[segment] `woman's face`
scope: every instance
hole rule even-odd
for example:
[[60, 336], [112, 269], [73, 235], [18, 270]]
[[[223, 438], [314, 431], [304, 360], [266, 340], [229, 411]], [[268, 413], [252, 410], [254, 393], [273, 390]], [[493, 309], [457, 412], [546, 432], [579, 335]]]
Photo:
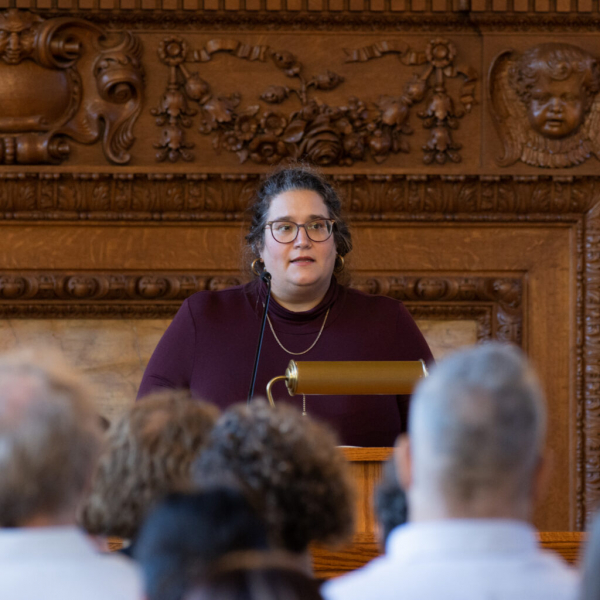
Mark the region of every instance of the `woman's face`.
[[[307, 235], [305, 229], [301, 227], [295, 240], [287, 244], [279, 243], [273, 237], [269, 226], [264, 231], [264, 245], [261, 254], [266, 269], [272, 276], [272, 288], [275, 296], [289, 301], [297, 298], [307, 299], [313, 291], [315, 299], [322, 297], [328, 289], [335, 264], [336, 252], [333, 234], [324, 242], [314, 242]], [[306, 190], [296, 190], [281, 193], [272, 199], [267, 216], [267, 222], [282, 220], [292, 221], [298, 224], [305, 224], [317, 219], [329, 219], [330, 215], [322, 198], [317, 192]]]

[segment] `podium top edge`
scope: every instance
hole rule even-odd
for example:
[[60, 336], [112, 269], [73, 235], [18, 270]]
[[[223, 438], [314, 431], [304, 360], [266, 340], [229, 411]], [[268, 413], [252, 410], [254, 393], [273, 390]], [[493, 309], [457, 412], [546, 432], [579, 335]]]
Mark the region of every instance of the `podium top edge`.
[[343, 453], [346, 459], [350, 462], [383, 462], [389, 459], [392, 454], [394, 449], [391, 447], [353, 447], [341, 446], [340, 449]]

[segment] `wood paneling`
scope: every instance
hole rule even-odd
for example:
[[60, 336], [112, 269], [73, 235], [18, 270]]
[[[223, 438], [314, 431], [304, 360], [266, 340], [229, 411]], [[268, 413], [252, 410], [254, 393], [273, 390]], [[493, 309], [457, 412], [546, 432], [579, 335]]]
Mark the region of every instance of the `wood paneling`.
[[[118, 83], [133, 96], [129, 103], [109, 102], [100, 114], [94, 114], [95, 93], [104, 93], [93, 79], [92, 61], [86, 61], [83, 53], [77, 67], [88, 80], [85, 97], [70, 124], [43, 156], [25, 148], [34, 143], [27, 136], [28, 103], [34, 103], [35, 95], [24, 85], [9, 124], [0, 126], [6, 151], [0, 152], [0, 164], [13, 164], [11, 173], [23, 177], [28, 171], [55, 174], [62, 170], [40, 164], [57, 162], [66, 172], [95, 174], [163, 175], [165, 183], [176, 174], [215, 173], [247, 177], [284, 158], [305, 158], [338, 175], [362, 173], [379, 178], [394, 175], [449, 177], [480, 176], [485, 177], [596, 176], [600, 147], [591, 120], [599, 109], [596, 91], [581, 123], [562, 140], [530, 136], [526, 102], [497, 62], [502, 56], [507, 69], [515, 67], [526, 52], [549, 43], [571, 45], [595, 58], [597, 38], [565, 31], [549, 34], [542, 29], [520, 36], [494, 31], [446, 31], [442, 37], [414, 31], [408, 37], [385, 31], [374, 33], [355, 28], [341, 37], [334, 31], [272, 31], [266, 38], [244, 29], [224, 38], [218, 30], [160, 32], [150, 29], [128, 31], [128, 46], [119, 50], [130, 71], [128, 80]], [[125, 130], [113, 139], [123, 147], [116, 153], [82, 127], [83, 113], [91, 120], [109, 116]], [[287, 10], [317, 16], [326, 9], [317, 1], [287, 0]], [[239, 0], [203, 0], [204, 11], [237, 12], [243, 8]], [[364, 0], [328, 1], [329, 10], [363, 14], [366, 10]], [[408, 4], [390, 0], [390, 12], [429, 12], [428, 2]], [[473, 14], [503, 12], [508, 2], [472, 2]], [[137, 16], [138, 11], [157, 8], [155, 0], [141, 0], [141, 10], [133, 0], [125, 0], [122, 15]], [[175, 14], [193, 7], [189, 0], [165, 0], [164, 11]], [[20, 80], [31, 76], [23, 60], [6, 68]], [[554, 9], [549, 0], [536, 0], [536, 14], [550, 14]], [[263, 12], [260, 0], [244, 2], [249, 15]], [[444, 1], [433, 0], [431, 15], [445, 14]], [[386, 1], [373, 3], [374, 13], [387, 13]], [[281, 4], [267, 0], [265, 7], [279, 13]], [[11, 99], [17, 91], [0, 86], [0, 93]], [[513, 163], [501, 162], [512, 145]], [[100, 7], [111, 8], [117, 5], [111, 0], [101, 0]], [[143, 51], [144, 82], [137, 62]], [[112, 112], [122, 105], [129, 108], [121, 115]], [[53, 21], [48, 18], [38, 26], [51, 28]], [[126, 169], [110, 170], [115, 163], [128, 165]], [[514, 11], [528, 8], [515, 0]], [[185, 110], [175, 109], [180, 101]], [[63, 88], [49, 91], [55, 95]]]
[[[362, 274], [417, 274], [425, 281], [459, 273], [468, 273], [471, 278], [494, 275], [499, 281], [512, 279], [523, 280], [523, 318], [517, 327], [524, 329], [522, 342], [536, 365], [545, 384], [550, 410], [550, 447], [554, 453], [555, 469], [547, 501], [537, 514], [536, 522], [542, 530], [574, 529], [581, 509], [574, 501], [580, 485], [575, 462], [577, 444], [582, 442], [578, 424], [575, 316], [577, 312], [577, 265], [575, 255], [579, 223], [570, 224], [514, 224], [509, 227], [494, 223], [448, 224], [410, 224], [360, 223], [354, 227], [355, 250], [352, 257], [352, 267], [357, 279]], [[216, 224], [200, 227], [186, 223], [131, 225], [124, 238], [122, 225], [68, 224], [40, 224], [8, 223], [0, 226], [0, 270], [31, 269], [143, 271], [154, 272], [180, 270], [194, 272], [200, 264], [205, 271], [218, 269], [234, 274], [240, 269], [240, 224]], [[573, 315], [572, 319], [548, 319], [548, 315]], [[453, 248], [454, 252], [439, 252], [439, 248]], [[421, 300], [426, 303], [428, 291]]]
[[[600, 219], [597, 128], [591, 127], [600, 111], [599, 93], [591, 86], [580, 118], [564, 136], [534, 135], [526, 90], [519, 89], [515, 74], [536, 48], [569, 43], [585, 60], [597, 58], [599, 5], [585, 0], [263, 0], [0, 0], [1, 7], [33, 7], [36, 16], [12, 12], [0, 16], [0, 30], [53, 31], [57, 16], [82, 17], [92, 25], [82, 33], [69, 21], [82, 46], [77, 50], [60, 36], [42, 52], [23, 43], [12, 55], [2, 48], [0, 98], [9, 98], [0, 117], [0, 315], [22, 317], [168, 317], [188, 292], [240, 279], [244, 214], [259, 179], [280, 157], [302, 157], [320, 165], [341, 189], [354, 232], [355, 248], [348, 261], [358, 283], [372, 293], [387, 293], [405, 300], [416, 317], [475, 320], [478, 339], [499, 338], [523, 345], [536, 364], [550, 400], [550, 442], [556, 467], [548, 499], [535, 518], [542, 530], [581, 529], [600, 500], [600, 325], [599, 268]], [[55, 82], [54, 90], [71, 90], [54, 140], [32, 152], [30, 145], [47, 131], [35, 119], [39, 90], [28, 82], [36, 59], [53, 64], [42, 68], [66, 78], [72, 59], [84, 88]], [[113, 137], [121, 153], [112, 154], [106, 130], [108, 108], [119, 134]], [[98, 51], [93, 32], [126, 41]]]

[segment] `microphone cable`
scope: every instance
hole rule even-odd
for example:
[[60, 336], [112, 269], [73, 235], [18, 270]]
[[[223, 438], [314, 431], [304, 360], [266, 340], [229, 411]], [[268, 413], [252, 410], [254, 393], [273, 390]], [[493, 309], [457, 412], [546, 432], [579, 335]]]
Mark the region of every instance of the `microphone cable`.
[[248, 395], [247, 404], [250, 404], [251, 400], [253, 399], [259, 361], [267, 318], [271, 292], [271, 274], [267, 271], [263, 271], [260, 276], [261, 280], [265, 282], [267, 286], [267, 293], [259, 336], [250, 386]]

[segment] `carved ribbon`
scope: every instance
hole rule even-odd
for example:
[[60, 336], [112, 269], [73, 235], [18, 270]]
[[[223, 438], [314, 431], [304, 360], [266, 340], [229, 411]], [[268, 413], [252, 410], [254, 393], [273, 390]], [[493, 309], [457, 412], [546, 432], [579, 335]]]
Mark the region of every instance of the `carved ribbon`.
[[207, 62], [211, 60], [213, 54], [220, 52], [227, 52], [233, 54], [235, 57], [252, 61], [258, 60], [264, 62], [268, 55], [269, 47], [264, 45], [258, 45], [254, 46], [230, 39], [213, 39], [208, 42], [205, 47], [192, 53], [191, 62]]
[[417, 52], [411, 49], [405, 42], [399, 41], [390, 42], [386, 41], [382, 41], [371, 45], [355, 49], [350, 49], [344, 48], [344, 52], [346, 56], [345, 62], [349, 63], [354, 62], [365, 62], [372, 59], [379, 58], [387, 54], [398, 54], [401, 61], [407, 66], [423, 64], [426, 60], [424, 52]]

